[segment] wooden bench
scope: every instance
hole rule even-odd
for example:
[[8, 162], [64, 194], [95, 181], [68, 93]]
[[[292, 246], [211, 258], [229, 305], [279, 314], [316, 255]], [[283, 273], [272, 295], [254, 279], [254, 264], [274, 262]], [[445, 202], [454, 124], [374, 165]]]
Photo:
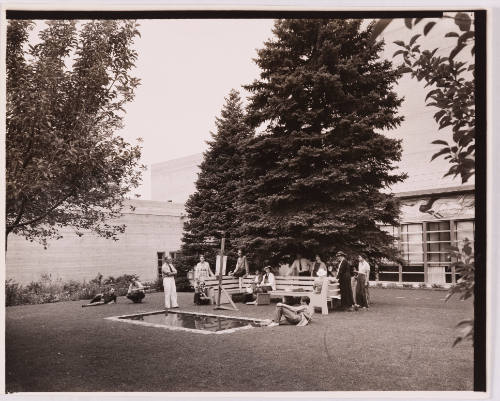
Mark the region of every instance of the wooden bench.
[[[300, 297], [305, 296], [309, 297], [311, 305], [321, 309], [323, 314], [328, 314], [328, 303], [333, 301], [333, 299], [340, 299], [340, 291], [338, 282], [333, 282], [328, 277], [328, 285], [324, 284], [320, 293], [316, 294], [313, 289], [314, 283], [316, 278], [307, 276], [275, 276], [276, 286], [276, 290], [268, 292], [272, 298], [280, 297], [284, 300], [285, 296], [294, 297]], [[240, 279], [230, 276], [222, 276], [222, 288], [230, 295], [246, 293], [246, 288], [254, 282], [255, 276], [249, 276]], [[218, 293], [219, 281], [218, 277], [205, 280], [205, 284], [209, 290], [208, 294], [214, 304]], [[221, 303], [227, 303], [228, 301], [221, 298]]]
[[303, 276], [276, 276], [276, 290], [270, 291], [271, 297], [282, 297], [283, 301], [286, 296], [297, 297], [307, 296], [310, 300], [310, 304], [314, 307], [321, 308], [323, 314], [328, 314], [328, 302], [330, 302], [334, 299], [340, 299], [340, 291], [338, 282], [334, 282], [329, 278], [327, 278], [323, 285], [320, 293], [315, 293], [313, 287], [316, 278]]
[[[241, 286], [239, 278], [231, 276], [222, 276], [222, 288], [230, 295], [246, 293], [246, 288], [245, 279], [242, 279]], [[218, 295], [219, 283], [219, 278], [204, 279], [205, 284], [208, 289], [208, 295], [212, 303], [215, 303]], [[226, 303], [229, 301], [223, 300], [221, 296], [221, 303]], [[247, 278], [246, 281], [251, 280]]]

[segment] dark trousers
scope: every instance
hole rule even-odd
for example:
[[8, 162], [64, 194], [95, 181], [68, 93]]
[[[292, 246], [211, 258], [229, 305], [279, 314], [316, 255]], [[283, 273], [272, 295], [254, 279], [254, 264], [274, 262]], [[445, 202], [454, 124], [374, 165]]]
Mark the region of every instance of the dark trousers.
[[311, 273], [308, 271], [301, 271], [303, 272], [299, 272], [298, 275], [301, 276], [311, 276]]
[[92, 303], [96, 303], [101, 302], [108, 303], [112, 301], [114, 301], [116, 304], [117, 298], [115, 294], [108, 295], [98, 294], [89, 302]]
[[127, 298], [131, 300], [135, 303], [140, 303], [145, 296], [145, 293], [141, 291], [136, 291], [138, 292], [134, 292], [127, 295]]
[[243, 270], [235, 271], [233, 274], [234, 277], [238, 278], [243, 276], [247, 273], [246, 272], [243, 268]]

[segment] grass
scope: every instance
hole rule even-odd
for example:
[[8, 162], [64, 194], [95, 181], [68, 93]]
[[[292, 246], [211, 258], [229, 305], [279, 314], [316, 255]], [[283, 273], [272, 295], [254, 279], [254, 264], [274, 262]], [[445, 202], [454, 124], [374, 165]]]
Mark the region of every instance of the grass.
[[[451, 347], [455, 334], [454, 327], [457, 322], [472, 315], [472, 303], [453, 299], [445, 303], [443, 292], [431, 291], [371, 288], [372, 308], [354, 313], [332, 312], [328, 315], [315, 314], [313, 322], [307, 327], [282, 326], [271, 328], [257, 328], [219, 335], [206, 335], [139, 326], [103, 319], [110, 316], [163, 309], [163, 293], [148, 294], [143, 304], [133, 304], [121, 297], [116, 305], [82, 308], [83, 301], [65, 302], [42, 305], [13, 306], [6, 309], [6, 388], [7, 392], [83, 391], [298, 391], [405, 390], [473, 390], [473, 346], [468, 342]], [[194, 306], [191, 293], [179, 293], [180, 309], [250, 317], [271, 318], [275, 305], [255, 306], [236, 304], [241, 311], [214, 311], [212, 306]]]

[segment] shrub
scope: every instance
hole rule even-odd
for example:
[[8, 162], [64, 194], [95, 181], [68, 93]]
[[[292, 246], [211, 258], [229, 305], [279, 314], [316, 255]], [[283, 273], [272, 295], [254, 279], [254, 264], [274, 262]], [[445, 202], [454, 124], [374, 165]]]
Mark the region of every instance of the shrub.
[[81, 282], [75, 280], [71, 280], [64, 282], [59, 278], [54, 280], [50, 274], [44, 274], [38, 281], [34, 281], [25, 286], [18, 283], [11, 279], [6, 280], [5, 285], [5, 291], [6, 297], [5, 302], [6, 306], [29, 304], [36, 304], [75, 300], [88, 300], [93, 298], [97, 294], [103, 292], [104, 287], [114, 286], [117, 296], [121, 296], [126, 295], [132, 275], [124, 275], [116, 278], [112, 277], [102, 280], [102, 276], [100, 273], [93, 279], [88, 282], [85, 281]]
[[415, 288], [413, 286], [413, 284], [407, 283], [403, 283], [403, 288], [407, 288], [411, 289]]
[[431, 286], [431, 287], [436, 289], [440, 289], [444, 288], [444, 286], [440, 284], [434, 283]]
[[419, 283], [418, 286], [420, 288], [427, 288], [427, 284], [425, 283]]
[[184, 276], [185, 277], [177, 277], [175, 281], [176, 281], [176, 287], [177, 291], [182, 292], [189, 292], [193, 290], [193, 288], [188, 278]]

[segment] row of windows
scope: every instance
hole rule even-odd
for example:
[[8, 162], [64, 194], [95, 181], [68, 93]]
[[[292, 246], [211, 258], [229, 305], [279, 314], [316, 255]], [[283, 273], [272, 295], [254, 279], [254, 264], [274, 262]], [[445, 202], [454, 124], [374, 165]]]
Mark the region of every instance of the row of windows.
[[384, 226], [380, 228], [396, 238], [396, 244], [400, 250], [402, 256], [408, 265], [415, 264], [422, 264], [424, 260], [430, 264], [450, 264], [448, 249], [449, 245], [461, 248], [466, 241], [474, 242], [474, 220], [465, 220], [463, 221], [446, 221], [403, 224], [399, 228], [390, 226]]
[[425, 273], [427, 276], [427, 282], [442, 283], [453, 283], [457, 279], [451, 267], [451, 259], [448, 250], [449, 246], [455, 246], [461, 249], [466, 242], [474, 243], [474, 220], [447, 221], [429, 222], [402, 224], [400, 227], [384, 226], [380, 228], [396, 238], [396, 244], [405, 262], [402, 270], [396, 266], [382, 266], [383, 276], [378, 279], [387, 280], [412, 281], [423, 282]]

